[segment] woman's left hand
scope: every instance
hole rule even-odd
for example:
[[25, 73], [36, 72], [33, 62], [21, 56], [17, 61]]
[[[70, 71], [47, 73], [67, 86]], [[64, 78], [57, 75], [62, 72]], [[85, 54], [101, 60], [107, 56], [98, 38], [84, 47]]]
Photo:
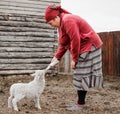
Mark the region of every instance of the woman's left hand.
[[75, 69], [76, 64], [72, 59], [71, 64], [71, 68], [74, 69]]

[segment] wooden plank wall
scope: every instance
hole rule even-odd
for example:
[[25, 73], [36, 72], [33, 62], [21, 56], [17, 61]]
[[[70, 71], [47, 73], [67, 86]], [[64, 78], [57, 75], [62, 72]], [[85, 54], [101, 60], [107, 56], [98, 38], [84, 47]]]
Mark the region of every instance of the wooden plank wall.
[[107, 32], [99, 33], [100, 36], [104, 44], [103, 47], [103, 52], [102, 56], [103, 62], [103, 73], [106, 75], [120, 75], [120, 31], [115, 31], [113, 32]]
[[51, 28], [48, 24], [45, 23], [44, 16], [44, 11], [47, 6], [52, 3], [59, 4], [61, 0], [0, 0], [0, 75], [21, 74], [23, 74], [30, 73], [37, 69], [41, 69], [46, 67], [51, 60], [53, 56], [54, 52], [54, 47], [55, 43], [54, 43], [56, 36], [56, 29]]
[[[115, 31], [113, 32], [104, 32], [98, 33], [100, 36], [104, 44], [103, 44], [102, 49], [102, 53], [103, 69], [103, 74], [106, 75], [113, 75], [117, 76], [120, 75], [120, 31]], [[72, 72], [70, 68], [70, 54], [68, 53], [67, 52], [61, 61], [59, 67], [59, 72], [62, 73], [70, 73]]]

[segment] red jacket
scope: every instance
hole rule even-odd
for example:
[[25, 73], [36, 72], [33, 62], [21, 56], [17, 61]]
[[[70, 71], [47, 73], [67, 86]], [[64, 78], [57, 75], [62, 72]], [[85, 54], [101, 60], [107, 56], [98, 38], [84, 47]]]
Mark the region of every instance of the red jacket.
[[78, 16], [71, 14], [61, 14], [60, 21], [60, 27], [58, 28], [59, 36], [59, 41], [60, 45], [55, 55], [56, 58], [61, 59], [62, 57], [69, 48], [71, 55], [73, 61], [75, 62], [79, 61], [78, 60], [79, 55], [85, 52], [91, 51], [92, 44], [93, 45], [97, 48], [99, 48], [102, 44], [102, 42], [100, 38], [97, 34], [92, 28], [85, 20]]

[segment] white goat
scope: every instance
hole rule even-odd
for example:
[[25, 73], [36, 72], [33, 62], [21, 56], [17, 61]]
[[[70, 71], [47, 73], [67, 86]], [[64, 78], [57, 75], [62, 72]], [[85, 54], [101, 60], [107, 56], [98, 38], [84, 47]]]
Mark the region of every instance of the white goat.
[[45, 74], [47, 71], [48, 70], [59, 62], [56, 57], [54, 57], [51, 62], [46, 69], [42, 70], [36, 70], [34, 74], [31, 74], [34, 76], [34, 80], [28, 83], [17, 83], [13, 84], [10, 88], [10, 97], [8, 99], [8, 107], [11, 108], [12, 108], [13, 106], [14, 110], [18, 111], [17, 102], [26, 97], [26, 98], [30, 98], [34, 99], [35, 103], [35, 107], [38, 107], [36, 108], [41, 109], [41, 107], [39, 101], [40, 96], [44, 89], [45, 85]]
[[8, 99], [8, 107], [11, 108], [12, 108], [13, 106], [14, 110], [18, 111], [17, 102], [26, 97], [27, 98], [31, 98], [33, 99], [35, 103], [35, 107], [39, 109], [41, 109], [40, 103], [39, 100], [41, 99], [39, 99], [42, 92], [43, 92], [45, 85], [45, 76], [46, 70], [36, 70], [34, 74], [31, 75], [34, 76], [34, 80], [28, 83], [17, 83], [13, 84], [10, 88], [10, 97]]

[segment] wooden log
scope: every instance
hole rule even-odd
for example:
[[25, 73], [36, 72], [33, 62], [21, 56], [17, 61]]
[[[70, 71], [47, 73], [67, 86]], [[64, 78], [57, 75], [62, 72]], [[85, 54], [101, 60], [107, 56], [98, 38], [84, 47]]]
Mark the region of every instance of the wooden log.
[[4, 20], [6, 15], [7, 17], [8, 16], [9, 19], [7, 20], [14, 21], [21, 21], [30, 22], [34, 22], [45, 23], [45, 19], [42, 15], [42, 17], [38, 16], [34, 16], [24, 15], [19, 15], [15, 14], [17, 15], [12, 14], [4, 15], [6, 14], [0, 14], [0, 20]]
[[52, 58], [48, 57], [50, 58], [28, 58], [24, 59], [20, 58], [16, 59], [13, 58], [9, 59], [10, 58], [3, 59], [5, 58], [1, 59], [0, 60], [0, 64], [42, 64], [40, 63], [49, 64], [51, 62]]
[[54, 33], [54, 29], [46, 29], [38, 28], [24, 27], [11, 27], [7, 26], [9, 27], [4, 26], [0, 26], [0, 31], [13, 32], [41, 32], [53, 34]]
[[53, 53], [51, 52], [23, 52], [25, 53], [21, 52], [0, 52], [0, 58], [44, 58], [53, 57]]
[[6, 42], [4, 41], [10, 42], [8, 41], [13, 42], [44, 42], [42, 43], [47, 42], [53, 42], [54, 44], [54, 39], [55, 41], [54, 37], [34, 37], [28, 36], [30, 37], [26, 36], [0, 36], [0, 42], [4, 42], [2, 41]]
[[10, 4], [16, 3], [17, 4], [28, 4], [41, 5], [42, 6], [43, 5], [44, 6], [50, 4], [51, 2], [56, 3], [60, 3], [60, 0], [12, 0], [12, 3], [11, 0], [1, 0], [1, 2], [8, 2]]
[[39, 5], [39, 7], [35, 6], [34, 9], [29, 3], [27, 7], [26, 8], [23, 4], [21, 7], [17, 5], [20, 5], [18, 4], [14, 5], [16, 6], [10, 5], [12, 6], [8, 5], [4, 5], [3, 7], [0, 3], [0, 10], [4, 9], [5, 10], [10, 10], [23, 11], [28, 12], [26, 11], [33, 12], [40, 13], [44, 12], [44, 8], [43, 10]]
[[[35, 72], [35, 70], [0, 70], [0, 76], [14, 75], [18, 75], [19, 73], [19, 75], [26, 74], [30, 74]], [[37, 69], [36, 68], [36, 70], [37, 70]]]
[[46, 68], [48, 64], [44, 64], [43, 63], [39, 64], [1, 64], [0, 67], [1, 70], [15, 70], [13, 69], [18, 70], [26, 70], [24, 69], [29, 70], [42, 69]]
[[38, 48], [49, 47], [53, 48], [53, 43], [51, 42], [47, 43], [49, 42], [43, 42], [45, 43], [41, 42], [0, 42], [0, 47], [28, 47], [26, 48], [30, 47], [34, 47]]
[[42, 37], [54, 37], [54, 33], [50, 33], [40, 32], [0, 32], [0, 36], [14, 36], [12, 35], [17, 36], [30, 36], [34, 37], [32, 36], [37, 37], [35, 36], [39, 37], [37, 36]]
[[[22, 75], [29, 75], [35, 72], [35, 70], [41, 70], [41, 68], [37, 68], [39, 69], [35, 69], [31, 70], [33, 69], [29, 70], [28, 69], [20, 70], [0, 70], [0, 76], [6, 76], [11, 75], [9, 76], [14, 75], [19, 75], [17, 76]], [[54, 75], [56, 73], [52, 71], [54, 70], [48, 70], [47, 74]]]
[[[17, 27], [31, 27], [38, 28], [47, 29], [51, 29], [52, 31], [53, 27], [52, 29], [48, 24], [43, 23], [31, 22], [28, 23], [23, 21], [24, 22], [14, 21], [0, 21], [0, 25], [2, 26], [6, 26]], [[55, 30], [56, 29], [54, 29], [54, 30]]]
[[35, 72], [35, 70], [0, 70], [0, 76], [15, 75], [19, 75], [18, 74], [20, 75], [25, 74], [30, 74]]
[[[32, 16], [34, 17], [20, 15], [7, 15], [9, 16], [9, 20], [12, 21], [20, 21], [31, 22], [35, 23], [33, 22], [41, 23], [45, 23], [45, 21], [46, 23], [45, 18], [41, 17], [36, 17]], [[2, 15], [0, 19], [3, 20], [5, 15]], [[2, 17], [3, 17], [3, 18], [2, 19]]]
[[[25, 3], [25, 0], [22, 4], [22, 2], [15, 2], [12, 0], [12, 2], [10, 1], [4, 1], [6, 0], [3, 1], [1, 0], [0, 4], [0, 8], [3, 6], [9, 6], [5, 8], [10, 9], [8, 8], [15, 6], [13, 7], [17, 7], [20, 8], [18, 7], [25, 8], [38, 9], [45, 9], [49, 4], [50, 3], [38, 2], [35, 4], [35, 2], [32, 3], [28, 2]], [[15, 0], [15, 1], [16, 1], [17, 0]]]
[[35, 16], [33, 15], [40, 16], [44, 16], [44, 13], [33, 12], [25, 11], [13, 10], [5, 9], [7, 10], [1, 9], [0, 8], [0, 13], [4, 14], [2, 13], [7, 14], [17, 14], [30, 15]]
[[48, 47], [42, 48], [32, 48], [18, 47], [0, 47], [0, 52], [53, 52], [53, 49]]

